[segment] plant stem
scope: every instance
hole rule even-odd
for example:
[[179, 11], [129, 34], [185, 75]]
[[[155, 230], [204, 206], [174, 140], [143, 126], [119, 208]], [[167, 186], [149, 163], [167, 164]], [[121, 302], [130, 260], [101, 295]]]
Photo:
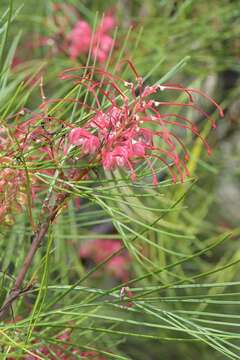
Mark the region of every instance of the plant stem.
[[[54, 205], [49, 209], [49, 205], [53, 189], [51, 187], [51, 194], [48, 194], [47, 198], [44, 203], [40, 217], [39, 223], [36, 231], [33, 238], [31, 246], [27, 254], [21, 269], [9, 294], [6, 298], [3, 305], [0, 309], [0, 319], [4, 318], [12, 304], [21, 294], [25, 292], [24, 289], [21, 289], [21, 286], [30, 267], [32, 263], [35, 254], [37, 250], [41, 244], [45, 236], [48, 231], [50, 225], [54, 220], [67, 199], [70, 197], [70, 193], [66, 192], [59, 194], [56, 200]], [[78, 176], [74, 179], [80, 181], [84, 176], [88, 174], [90, 168], [87, 168]], [[45, 209], [48, 209], [48, 215], [45, 214]]]
[[26, 256], [23, 264], [18, 274], [14, 284], [9, 294], [5, 300], [0, 310], [0, 319], [4, 317], [7, 313], [13, 302], [23, 293], [24, 293], [24, 289], [21, 289], [21, 286], [30, 267], [32, 263], [35, 254], [37, 250], [41, 244], [45, 236], [48, 231], [50, 225], [54, 220], [60, 208], [61, 208], [69, 194], [66, 193], [61, 195], [53, 208], [49, 212], [47, 216], [46, 220], [39, 224], [38, 228], [33, 238], [31, 246]]

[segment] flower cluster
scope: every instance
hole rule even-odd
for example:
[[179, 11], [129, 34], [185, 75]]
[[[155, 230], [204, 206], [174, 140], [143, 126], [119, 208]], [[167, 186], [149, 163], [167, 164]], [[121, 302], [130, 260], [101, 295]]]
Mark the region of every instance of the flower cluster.
[[[53, 118], [48, 117], [44, 120], [44, 114], [38, 113], [34, 113], [26, 109], [21, 109], [18, 113], [12, 116], [8, 120], [8, 127], [4, 127], [0, 128], [0, 221], [9, 224], [13, 224], [13, 216], [16, 211], [20, 211], [27, 206], [32, 207], [33, 202], [36, 198], [36, 193], [44, 188], [35, 175], [36, 172], [51, 175], [54, 173], [54, 167], [63, 153], [62, 148], [62, 138], [54, 141], [55, 131], [51, 131], [56, 125], [61, 127], [61, 123]], [[37, 169], [37, 163], [43, 164], [44, 162], [53, 163], [53, 171], [45, 167]]]
[[12, 224], [13, 220], [12, 215], [15, 211], [20, 211], [27, 202], [26, 189], [26, 176], [25, 171], [21, 169], [21, 158], [17, 158], [16, 153], [7, 152], [11, 147], [11, 140], [7, 133], [6, 129], [0, 127], [0, 195], [0, 223], [4, 222], [7, 224]]
[[[169, 169], [174, 183], [178, 180], [182, 182], [185, 176], [189, 175], [187, 164], [189, 154], [183, 140], [185, 133], [190, 132], [201, 139], [210, 155], [211, 150], [207, 142], [201, 135], [197, 125], [186, 116], [185, 111], [189, 107], [196, 111], [204, 118], [210, 119], [213, 129], [215, 124], [210, 118], [209, 114], [202, 110], [195, 100], [194, 95], [201, 96], [212, 103], [219, 111], [222, 117], [223, 112], [220, 106], [211, 98], [199, 90], [182, 86], [178, 84], [156, 84], [151, 86], [145, 85], [142, 79], [131, 64], [136, 74], [136, 81], [128, 82], [99, 68], [91, 68], [69, 69], [62, 73], [61, 79], [72, 79], [77, 84], [81, 84], [86, 87], [87, 91], [92, 94], [96, 105], [89, 113], [93, 114], [83, 127], [76, 127], [71, 129], [68, 140], [70, 146], [76, 146], [80, 148], [79, 158], [87, 156], [95, 156], [106, 171], [110, 171], [120, 168], [128, 170], [132, 181], [136, 181], [136, 167], [144, 162], [151, 171], [154, 185], [159, 181], [153, 164], [161, 162]], [[173, 91], [185, 93], [187, 100], [184, 102], [155, 100], [156, 96], [167, 91]], [[84, 69], [85, 73], [81, 76], [77, 74]], [[93, 74], [101, 79], [93, 79]], [[170, 112], [166, 111], [167, 107], [171, 108]], [[105, 107], [100, 106], [104, 103]]]
[[[39, 36], [39, 38], [29, 39], [25, 44], [25, 50], [32, 51], [40, 47], [48, 47], [48, 56], [52, 57], [59, 53], [62, 53], [68, 56], [73, 60], [76, 60], [79, 56], [87, 57], [89, 53], [90, 53], [93, 60], [103, 64], [107, 59], [115, 44], [112, 34], [117, 24], [116, 15], [115, 17], [113, 9], [108, 10], [105, 15], [103, 15], [95, 29], [94, 27], [80, 16], [78, 11], [74, 6], [64, 3], [52, 3], [53, 9], [52, 15], [47, 18], [47, 23], [49, 23], [51, 29], [55, 29], [54, 33], [44, 36]], [[13, 67], [14, 66], [18, 65], [19, 61], [18, 57], [14, 59]], [[73, 23], [72, 19], [78, 19]]]
[[[105, 239], [95, 239], [97, 240], [92, 240], [82, 244], [80, 247], [80, 258], [83, 260], [92, 260], [96, 265], [102, 261], [103, 261], [121, 248], [121, 242], [117, 240]], [[106, 264], [105, 267], [106, 272], [110, 275], [121, 281], [127, 282], [129, 278], [130, 257], [126, 251], [111, 258]]]
[[113, 15], [109, 13], [103, 17], [99, 25], [94, 32], [89, 23], [88, 24], [85, 20], [79, 19], [67, 37], [69, 43], [69, 47], [68, 51], [71, 58], [74, 59], [81, 55], [87, 55], [92, 47], [92, 57], [100, 63], [104, 63], [106, 61], [109, 54], [114, 44], [114, 40], [110, 35], [111, 31], [116, 25], [116, 21]]
[[0, 165], [4, 168], [0, 172], [1, 176], [0, 183], [0, 223], [4, 222], [7, 224], [12, 224], [13, 220], [12, 217], [12, 213], [16, 211], [20, 211], [26, 203], [27, 199], [25, 191], [26, 177], [24, 171], [15, 169], [8, 167], [7, 163], [10, 164], [12, 160], [4, 158], [0, 160]]
[[[137, 177], [137, 169], [141, 164], [152, 173], [153, 184], [157, 185], [158, 181], [157, 172], [163, 169], [161, 163], [168, 169], [175, 183], [178, 179], [181, 183], [189, 174], [187, 166], [189, 154], [184, 142], [185, 133], [190, 132], [201, 139], [210, 155], [211, 150], [207, 142], [201, 135], [197, 125], [186, 116], [186, 109], [190, 108], [198, 112], [202, 118], [207, 118], [211, 120], [209, 115], [198, 105], [194, 95], [201, 96], [212, 103], [219, 111], [222, 117], [224, 112], [217, 103], [201, 91], [176, 84], [165, 84], [145, 85], [142, 78], [137, 73], [131, 62], [130, 64], [136, 75], [136, 80], [129, 82], [100, 68], [90, 67], [83, 67], [75, 69], [68, 69], [59, 76], [64, 80], [73, 80], [75, 84], [85, 87], [87, 92], [92, 96], [92, 106], [78, 99], [53, 99], [47, 100], [42, 93], [42, 102], [37, 112], [23, 109], [13, 116], [14, 121], [9, 123], [9, 132], [4, 128], [0, 128], [0, 161], [1, 169], [0, 192], [0, 221], [4, 219], [6, 215], [16, 209], [21, 209], [27, 202], [27, 177], [31, 178], [31, 195], [33, 199], [38, 185], [34, 177], [34, 170], [30, 169], [32, 164], [42, 164], [38, 171], [52, 175], [55, 169], [65, 156], [68, 162], [68, 170], [59, 174], [60, 179], [79, 179], [79, 171], [75, 165], [76, 161], [84, 158], [89, 162], [94, 161], [92, 167], [101, 167], [106, 171], [113, 171], [117, 169], [125, 169], [133, 182]], [[76, 103], [83, 107], [88, 119], [81, 127], [55, 117], [46, 115], [46, 110], [49, 104], [56, 101]], [[159, 96], [170, 91], [185, 93], [186, 100], [182, 102], [174, 101], [165, 101]], [[64, 128], [63, 135], [69, 128], [69, 132], [66, 145], [65, 137], [60, 135]], [[81, 172], [81, 179], [89, 175], [89, 169]], [[48, 165], [45, 169], [42, 165], [45, 161]], [[26, 172], [26, 165], [24, 161], [30, 166]], [[216, 127], [213, 121], [212, 128]], [[70, 154], [75, 154], [73, 159]], [[171, 110], [167, 111], [170, 106]], [[71, 152], [74, 147], [75, 151]]]

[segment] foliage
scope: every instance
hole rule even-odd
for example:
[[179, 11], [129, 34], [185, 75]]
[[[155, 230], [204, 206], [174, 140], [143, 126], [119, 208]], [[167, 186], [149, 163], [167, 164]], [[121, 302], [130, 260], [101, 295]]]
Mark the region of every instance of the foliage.
[[[38, 45], [42, 37], [54, 38], [58, 31], [56, 19], [63, 19], [66, 12], [65, 1], [55, 14], [51, 1], [30, 2], [22, 8], [22, 1], [1, 2], [2, 15], [0, 26], [0, 94], [1, 128], [13, 142], [0, 144], [2, 182], [5, 169], [11, 169], [3, 185], [9, 189], [4, 196], [4, 204], [10, 204], [0, 228], [1, 270], [0, 306], [4, 303], [21, 268], [34, 236], [39, 218], [43, 221], [47, 213], [43, 211], [47, 205], [50, 211], [63, 191], [68, 201], [56, 210], [57, 217], [52, 221], [22, 285], [20, 295], [14, 303], [8, 317], [0, 323], [0, 345], [3, 359], [72, 359], [148, 359], [194, 358], [239, 359], [239, 250], [237, 245], [239, 227], [234, 228], [218, 216], [218, 200], [215, 189], [222, 164], [217, 130], [211, 131], [211, 123], [217, 123], [220, 129], [225, 119], [219, 120], [219, 113], [211, 104], [207, 109], [211, 121], [206, 121], [190, 107], [182, 113], [182, 107], [173, 110], [176, 115], [183, 115], [202, 130], [183, 133], [190, 157], [187, 164], [191, 177], [182, 179], [180, 175], [174, 184], [164, 164], [156, 159], [151, 159], [157, 180], [152, 182], [152, 169], [144, 157], [132, 163], [137, 176], [130, 179], [132, 169], [128, 166], [101, 167], [91, 163], [88, 156], [98, 152], [100, 148], [92, 146], [83, 156], [79, 156], [79, 147], [69, 147], [69, 129], [87, 128], [92, 115], [87, 106], [96, 109], [95, 88], [84, 87], [82, 82], [61, 81], [57, 75], [67, 68], [85, 66], [99, 67], [97, 55], [91, 57], [93, 45], [89, 42], [89, 53], [72, 60], [66, 53]], [[123, 1], [113, 5], [119, 28], [109, 33], [116, 47], [108, 48], [105, 72], [97, 74], [85, 67], [81, 71], [89, 79], [103, 84], [107, 73], [116, 76], [121, 70], [121, 77], [133, 84], [137, 92], [130, 101], [137, 101], [141, 86], [138, 74], [143, 74], [146, 86], [180, 82], [184, 84], [177, 93], [163, 91], [152, 99], [167, 102], [185, 102], [189, 95], [186, 89], [206, 86], [206, 76], [213, 73], [221, 77], [228, 68], [238, 72], [237, 53], [239, 28], [235, 1], [212, 1], [214, 11], [208, 12], [208, 2], [181, 1], [181, 6], [172, 1], [149, 1], [145, 6], [134, 0], [123, 9]], [[67, 2], [76, 9], [70, 13], [72, 26], [78, 13], [96, 30], [101, 25], [101, 12], [109, 10], [109, 4], [72, 1]], [[240, 91], [237, 82], [233, 91], [213, 92], [227, 111]], [[22, 151], [17, 131], [24, 129], [26, 124], [30, 124], [26, 135], [32, 134], [31, 145]], [[53, 159], [40, 150], [51, 143], [60, 150], [60, 157]], [[102, 111], [106, 112], [115, 102], [99, 89], [97, 94], [103, 103]], [[212, 158], [206, 158], [205, 143], [200, 139], [207, 136], [214, 151]], [[121, 103], [121, 92], [130, 94], [132, 90], [120, 85], [115, 94], [117, 106]], [[127, 58], [134, 62], [138, 72], [136, 78], [130, 67], [123, 62]], [[78, 172], [88, 171], [81, 176], [72, 175], [73, 163]], [[197, 97], [197, 101], [204, 109], [208, 105]], [[53, 128], [47, 117], [57, 121]], [[174, 124], [167, 124], [168, 132], [174, 129]], [[177, 128], [177, 136], [183, 137], [181, 129]], [[181, 160], [185, 150], [181, 148], [179, 152]], [[6, 155], [12, 152], [14, 156], [6, 160]], [[15, 182], [15, 174], [20, 177], [20, 182]], [[13, 63], [19, 56], [20, 64]], [[107, 89], [113, 86], [109, 79]]]

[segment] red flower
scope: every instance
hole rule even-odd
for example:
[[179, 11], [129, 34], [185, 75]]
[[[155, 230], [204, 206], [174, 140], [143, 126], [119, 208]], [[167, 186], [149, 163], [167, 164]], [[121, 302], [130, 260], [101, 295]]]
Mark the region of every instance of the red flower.
[[[128, 82], [101, 69], [91, 67], [67, 70], [61, 75], [62, 79], [72, 79], [78, 84], [82, 84], [93, 96], [97, 105], [96, 109], [91, 109], [93, 114], [89, 121], [85, 124], [80, 142], [83, 149], [82, 155], [99, 152], [99, 162], [105, 170], [113, 170], [117, 168], [129, 169], [131, 178], [134, 182], [137, 176], [135, 169], [139, 162], [145, 161], [152, 173], [153, 183], [158, 184], [153, 162], [160, 161], [169, 169], [174, 183], [178, 179], [182, 182], [185, 176], [189, 176], [187, 165], [189, 155], [183, 140], [185, 132], [190, 132], [201, 139], [210, 155], [211, 150], [207, 142], [201, 135], [196, 125], [185, 116], [184, 110], [190, 107], [209, 120], [210, 115], [198, 106], [194, 98], [194, 93], [201, 96], [216, 106], [222, 117], [223, 112], [220, 106], [213, 100], [199, 90], [185, 87], [181, 85], [171, 84], [144, 86], [143, 80], [136, 72], [131, 63], [130, 65], [137, 75], [135, 82]], [[173, 91], [185, 93], [187, 98], [186, 102], [164, 101], [157, 101], [150, 98], [160, 91]], [[74, 144], [73, 134], [80, 133], [80, 128], [71, 131], [69, 140], [70, 144]], [[101, 107], [101, 103], [103, 96], [109, 105], [105, 111]], [[71, 74], [71, 71], [80, 71], [85, 70], [85, 75]], [[100, 76], [101, 80], [93, 80], [93, 73], [95, 77]], [[166, 106], [171, 107], [171, 112], [166, 112]], [[177, 108], [181, 111], [174, 112], [173, 108]], [[94, 128], [94, 136], [89, 132]], [[217, 126], [212, 121], [212, 127]]]

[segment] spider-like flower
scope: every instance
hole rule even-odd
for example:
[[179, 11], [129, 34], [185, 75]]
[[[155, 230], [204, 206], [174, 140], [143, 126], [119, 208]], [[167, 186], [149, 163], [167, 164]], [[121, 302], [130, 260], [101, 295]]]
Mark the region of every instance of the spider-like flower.
[[[207, 142], [201, 135], [196, 124], [187, 117], [184, 110], [191, 108], [212, 122], [212, 127], [215, 128], [215, 123], [210, 119], [210, 115], [201, 108], [194, 99], [194, 95], [200, 96], [209, 101], [219, 110], [220, 116], [223, 116], [223, 110], [215, 101], [201, 91], [193, 88], [188, 88], [178, 84], [157, 84], [150, 86], [144, 84], [143, 79], [136, 71], [134, 66], [129, 63], [136, 76], [135, 82], [128, 82], [99, 68], [85, 67], [78, 69], [68, 69], [61, 74], [61, 79], [72, 79], [77, 84], [82, 84], [93, 95], [96, 106], [90, 109], [91, 116], [82, 129], [72, 129], [69, 136], [69, 144], [79, 146], [82, 150], [78, 156], [98, 155], [98, 160], [105, 170], [113, 170], [119, 168], [129, 170], [132, 181], [136, 179], [136, 167], [144, 161], [151, 171], [154, 185], [158, 183], [154, 164], [160, 161], [169, 169], [174, 183], [178, 180], [183, 181], [185, 176], [189, 176], [187, 165], [189, 154], [183, 140], [186, 132], [190, 132], [201, 139], [209, 155], [211, 150]], [[164, 92], [180, 92], [185, 94], [187, 99], [185, 102], [171, 101], [165, 101], [161, 98]], [[84, 70], [83, 76], [77, 74]], [[170, 111], [165, 110], [170, 107]]]

